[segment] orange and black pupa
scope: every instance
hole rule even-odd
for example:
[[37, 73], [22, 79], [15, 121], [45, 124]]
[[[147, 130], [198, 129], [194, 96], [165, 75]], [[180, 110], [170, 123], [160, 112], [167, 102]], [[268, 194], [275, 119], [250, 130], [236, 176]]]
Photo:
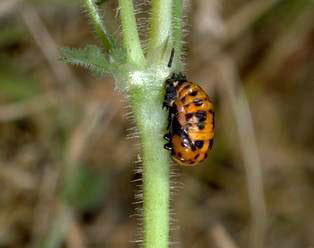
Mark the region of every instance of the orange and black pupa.
[[[196, 83], [187, 80], [185, 75], [181, 73], [173, 73], [171, 77], [166, 80], [166, 91], [163, 103], [163, 108], [165, 108], [169, 111], [168, 120], [168, 133], [163, 136], [168, 142], [164, 147], [166, 149], [171, 151], [171, 155], [174, 161], [182, 165], [194, 166], [206, 159], [208, 150], [212, 150], [213, 142], [215, 121], [213, 104], [204, 90]], [[172, 52], [168, 66], [171, 67], [171, 65], [174, 53]]]

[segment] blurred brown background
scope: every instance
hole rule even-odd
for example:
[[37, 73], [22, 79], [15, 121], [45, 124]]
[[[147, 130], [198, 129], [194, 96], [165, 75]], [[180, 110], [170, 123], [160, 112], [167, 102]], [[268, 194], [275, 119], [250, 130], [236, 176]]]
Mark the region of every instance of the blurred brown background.
[[[216, 105], [216, 135], [214, 148], [205, 164], [195, 168], [172, 167], [177, 176], [173, 182], [177, 193], [172, 197], [177, 221], [174, 227], [179, 227], [175, 233], [173, 247], [262, 248], [314, 247], [314, 165], [314, 0], [199, 0], [186, 2], [186, 72], [188, 77], [201, 84], [210, 94]], [[89, 43], [96, 44], [89, 23], [77, 0], [1, 0], [0, 7], [0, 247], [84, 248], [89, 247], [136, 247], [136, 239], [135, 194], [138, 188], [136, 180], [137, 141], [133, 140], [133, 125], [127, 118], [130, 111], [122, 94], [115, 90], [112, 78], [96, 79], [86, 71], [63, 64], [60, 60], [59, 46], [82, 47]], [[104, 20], [113, 32], [118, 34], [117, 1], [109, 0], [103, 6]], [[137, 1], [137, 6], [147, 13], [146, 1]]]

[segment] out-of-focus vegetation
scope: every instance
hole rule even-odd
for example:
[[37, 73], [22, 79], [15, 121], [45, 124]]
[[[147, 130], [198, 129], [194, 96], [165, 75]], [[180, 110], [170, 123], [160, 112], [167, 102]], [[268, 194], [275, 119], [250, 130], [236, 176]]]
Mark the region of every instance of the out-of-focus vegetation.
[[[266, 227], [263, 245], [269, 248], [314, 247], [314, 107], [314, 2], [310, 0], [237, 0], [229, 1], [209, 0], [204, 1], [187, 1], [186, 72], [189, 78], [200, 83], [210, 94], [216, 104], [216, 136], [214, 148], [205, 164], [194, 168], [174, 168], [176, 175], [174, 183], [178, 193], [173, 196], [173, 204], [180, 227], [175, 236], [181, 247], [250, 247], [252, 219], [259, 220], [249, 192], [255, 184], [249, 180], [252, 174], [246, 172], [254, 149], [245, 144], [257, 144], [258, 156], [252, 159], [259, 162], [250, 168], [262, 168], [264, 192], [257, 201], [266, 203]], [[0, 247], [132, 247], [136, 238], [136, 219], [129, 217], [135, 213], [135, 194], [138, 189], [136, 181], [140, 177], [136, 172], [138, 142], [134, 137], [128, 106], [121, 93], [115, 91], [112, 78], [96, 79], [83, 70], [66, 66], [60, 59], [59, 47], [81, 47], [88, 43], [98, 43], [93, 38], [89, 24], [77, 1], [45, 0], [1, 0], [0, 5], [0, 186]], [[117, 34], [119, 30], [116, 1], [98, 1], [104, 8], [105, 23]], [[244, 105], [234, 106], [231, 88], [240, 89], [243, 88], [251, 111], [241, 111]], [[254, 135], [244, 128], [252, 117]], [[146, 12], [145, 1], [137, 0], [138, 8]]]

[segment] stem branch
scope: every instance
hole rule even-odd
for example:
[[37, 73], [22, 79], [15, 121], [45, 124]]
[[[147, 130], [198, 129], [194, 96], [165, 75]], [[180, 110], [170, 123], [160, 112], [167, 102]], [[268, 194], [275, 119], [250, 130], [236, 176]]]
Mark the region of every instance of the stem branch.
[[156, 54], [161, 54], [158, 60], [162, 59], [164, 53], [164, 49], [167, 48], [168, 43], [171, 42], [171, 38], [172, 16], [172, 0], [152, 0], [152, 8], [151, 23], [149, 41], [149, 52], [151, 56], [156, 57]]
[[127, 59], [129, 63], [134, 64], [141, 67], [144, 65], [145, 61], [144, 55], [141, 46], [137, 29], [136, 21], [134, 13], [134, 9], [132, 0], [119, 0], [120, 14], [123, 36], [124, 47], [126, 50], [127, 55]]
[[112, 38], [108, 33], [104, 25], [101, 17], [95, 4], [93, 0], [84, 0], [84, 2], [83, 2], [91, 21], [94, 28], [97, 36], [103, 44], [104, 48], [110, 52], [115, 46], [114, 41]]
[[183, 1], [181, 0], [174, 0], [173, 19], [173, 36], [175, 53], [175, 57], [174, 64], [176, 67], [177, 71], [182, 71], [183, 67], [181, 62], [182, 48], [183, 28], [182, 15], [183, 17]]

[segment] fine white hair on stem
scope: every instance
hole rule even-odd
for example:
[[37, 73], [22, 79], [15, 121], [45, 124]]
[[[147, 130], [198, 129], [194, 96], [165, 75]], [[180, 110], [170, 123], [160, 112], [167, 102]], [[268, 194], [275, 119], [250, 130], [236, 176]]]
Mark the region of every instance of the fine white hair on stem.
[[149, 19], [150, 7], [149, 9], [150, 3], [150, 1], [135, 1], [135, 6], [137, 18], [137, 24], [141, 40], [141, 45], [145, 54], [146, 52], [148, 36], [148, 29], [150, 21]]
[[181, 173], [181, 169], [176, 163], [172, 162], [171, 161], [171, 165], [169, 173], [170, 181], [170, 197], [169, 218], [169, 228], [170, 234], [169, 247], [180, 247], [179, 237], [178, 239], [179, 234], [178, 231], [180, 230], [179, 219], [177, 218], [176, 207], [175, 208], [176, 201], [176, 197], [181, 190], [183, 189], [183, 185], [180, 181]]
[[[181, 63], [183, 69], [185, 66], [184, 62], [186, 57], [186, 46], [185, 48], [186, 41], [185, 41], [189, 33], [190, 27], [187, 20], [188, 20], [188, 16], [187, 13], [189, 10], [189, 1], [183, 1], [182, 16], [179, 17], [179, 18], [175, 16], [172, 18], [172, 29], [175, 30], [177, 23], [180, 23], [181, 27], [179, 27], [181, 32], [181, 36], [182, 36], [180, 41], [177, 41], [181, 43], [181, 47], [180, 56], [177, 60], [178, 61]], [[172, 7], [175, 8], [175, 6]]]
[[128, 242], [136, 244], [136, 247], [143, 247], [143, 232], [144, 234], [143, 225], [144, 212], [143, 205], [144, 200], [143, 193], [143, 181], [142, 172], [143, 174], [142, 159], [140, 153], [138, 153], [137, 158], [138, 159], [134, 161], [135, 166], [134, 169], [134, 176], [137, 178], [131, 181], [135, 183], [134, 202], [133, 200], [132, 205], [136, 206], [134, 210], [134, 213], [130, 215], [130, 218], [135, 218], [136, 220], [136, 224], [135, 237], [130, 241]]
[[139, 174], [142, 173], [143, 170], [142, 167], [136, 167], [134, 170], [134, 172]]

